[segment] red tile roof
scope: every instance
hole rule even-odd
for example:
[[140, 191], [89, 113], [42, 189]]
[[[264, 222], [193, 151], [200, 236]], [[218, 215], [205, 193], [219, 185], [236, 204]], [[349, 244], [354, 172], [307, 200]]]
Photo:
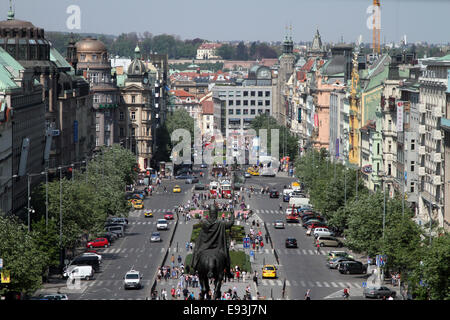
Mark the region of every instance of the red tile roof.
[[202, 102], [202, 105], [203, 115], [213, 115], [214, 113], [214, 106], [213, 101], [209, 100], [206, 100]]
[[174, 95], [180, 98], [189, 98], [187, 97], [195, 98], [195, 95], [189, 93], [184, 90], [171, 90], [172, 93], [174, 93]]
[[313, 66], [315, 61], [315, 59], [309, 59], [301, 68], [300, 70], [303, 71], [309, 72]]

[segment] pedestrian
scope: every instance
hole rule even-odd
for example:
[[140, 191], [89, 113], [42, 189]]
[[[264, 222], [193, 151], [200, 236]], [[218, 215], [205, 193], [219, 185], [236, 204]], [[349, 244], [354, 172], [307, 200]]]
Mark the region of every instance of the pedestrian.
[[191, 252], [193, 248], [193, 243], [191, 241], [190, 243], [190, 248]]
[[246, 280], [246, 272], [244, 269], [242, 272], [242, 277], [244, 283]]
[[266, 232], [265, 237], [265, 241], [267, 244], [269, 240], [269, 236]]
[[344, 288], [343, 293], [344, 300], [348, 300], [350, 295], [349, 294], [349, 288], [345, 287], [347, 288]]
[[318, 242], [316, 246], [317, 246], [317, 254], [320, 254], [320, 245]]
[[256, 285], [257, 287], [258, 285], [258, 281], [257, 272], [255, 271], [253, 278], [253, 280]]
[[174, 287], [172, 285], [171, 292], [172, 299], [175, 299], [176, 295], [175, 297], [176, 294], [176, 291]]
[[236, 280], [237, 278], [237, 282], [239, 282], [240, 274], [239, 270], [236, 270], [235, 274]]
[[185, 248], [186, 246], [186, 251], [189, 251], [189, 242], [186, 242]]
[[261, 239], [260, 242], [260, 246], [262, 250], [264, 246], [264, 244], [262, 240]]
[[310, 294], [310, 290], [309, 288], [305, 294], [305, 300], [311, 300]]

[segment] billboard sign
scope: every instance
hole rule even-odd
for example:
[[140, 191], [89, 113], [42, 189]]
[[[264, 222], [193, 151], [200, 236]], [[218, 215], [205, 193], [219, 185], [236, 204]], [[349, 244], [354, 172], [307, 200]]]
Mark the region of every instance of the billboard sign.
[[403, 110], [404, 108], [403, 103], [404, 102], [401, 101], [397, 102], [397, 132], [403, 132]]

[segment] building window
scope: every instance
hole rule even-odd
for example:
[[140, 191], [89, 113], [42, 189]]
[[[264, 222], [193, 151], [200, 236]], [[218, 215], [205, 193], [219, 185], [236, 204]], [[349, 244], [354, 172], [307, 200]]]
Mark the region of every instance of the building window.
[[229, 100], [228, 103], [229, 106], [233, 106], [234, 105], [234, 101], [233, 100]]
[[254, 97], [255, 97], [256, 92], [255, 91], [251, 91], [251, 96]]
[[95, 94], [93, 98], [93, 102], [95, 103], [99, 103], [100, 102], [100, 98], [99, 95]]
[[258, 97], [263, 97], [263, 91], [258, 91]]
[[131, 103], [136, 103], [136, 96], [133, 95], [131, 98]]
[[414, 151], [415, 149], [415, 141], [413, 138], [411, 141], [411, 151]]
[[270, 100], [265, 100], [265, 106], [270, 106]]
[[263, 110], [262, 109], [258, 109], [258, 114], [262, 114], [263, 112]]
[[244, 100], [243, 103], [244, 106], [248, 106], [248, 100]]
[[255, 115], [256, 114], [256, 110], [255, 109], [251, 109], [250, 112], [251, 115]]
[[243, 96], [246, 97], [248, 96], [248, 91], [243, 91]]
[[119, 116], [119, 120], [122, 121], [124, 120], [124, 112], [122, 111], [120, 111]]
[[96, 132], [100, 132], [100, 124], [98, 123], [96, 123]]
[[388, 164], [388, 176], [391, 176], [391, 164]]
[[415, 161], [411, 161], [411, 169], [410, 167], [411, 170], [409, 171], [414, 172], [415, 165]]
[[270, 109], [266, 109], [266, 114], [269, 115], [270, 115]]
[[124, 137], [124, 128], [122, 127], [120, 127], [119, 133], [120, 137]]
[[236, 109], [236, 115], [240, 115], [241, 113], [241, 109]]
[[256, 101], [255, 100], [251, 100], [251, 106], [255, 106], [256, 105]]
[[234, 113], [234, 110], [233, 109], [229, 109], [229, 110], [228, 114], [231, 115], [235, 114]]
[[136, 115], [135, 111], [132, 111], [131, 114], [131, 118], [132, 120], [136, 120]]
[[97, 60], [97, 55], [96, 54], [92, 54], [92, 60], [95, 61]]
[[133, 136], [134, 137], [136, 132], [135, 128], [131, 128], [131, 136]]
[[263, 101], [259, 100], [258, 101], [258, 106], [263, 106]]
[[236, 100], [236, 106], [240, 106], [241, 104], [241, 100]]
[[244, 115], [248, 115], [248, 109], [243, 109], [243, 113]]
[[86, 57], [86, 55], [85, 54], [81, 54], [80, 57], [80, 61], [85, 61]]
[[414, 193], [415, 187], [414, 189], [414, 184], [415, 183], [411, 182], [410, 187], [410, 192], [413, 193]]
[[270, 97], [270, 91], [265, 91], [265, 97]]
[[100, 144], [100, 138], [99, 137], [95, 137], [95, 145], [97, 148]]

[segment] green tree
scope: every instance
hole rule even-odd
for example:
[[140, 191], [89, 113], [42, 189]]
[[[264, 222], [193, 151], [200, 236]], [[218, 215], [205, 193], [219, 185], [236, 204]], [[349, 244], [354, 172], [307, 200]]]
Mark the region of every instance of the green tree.
[[431, 245], [424, 245], [420, 253], [420, 260], [414, 265], [414, 269], [408, 278], [411, 292], [413, 293], [413, 297], [420, 300], [424, 299], [439, 300], [450, 300], [450, 284], [449, 280], [450, 270], [450, 235], [446, 233], [434, 238]]
[[46, 261], [44, 253], [40, 250], [39, 245], [35, 242], [33, 233], [29, 233], [26, 226], [22, 224], [14, 217], [5, 217], [0, 212], [0, 255], [3, 260], [3, 271], [10, 271], [10, 284], [0, 285], [0, 294], [4, 295], [15, 292], [29, 294], [40, 288], [42, 281], [42, 271], [44, 270]]
[[241, 41], [236, 47], [234, 59], [237, 60], [241, 60], [245, 61], [249, 58], [247, 46]]
[[230, 60], [234, 58], [236, 49], [234, 46], [226, 44], [223, 44], [221, 47], [216, 50], [217, 55], [221, 57], [225, 60]]

